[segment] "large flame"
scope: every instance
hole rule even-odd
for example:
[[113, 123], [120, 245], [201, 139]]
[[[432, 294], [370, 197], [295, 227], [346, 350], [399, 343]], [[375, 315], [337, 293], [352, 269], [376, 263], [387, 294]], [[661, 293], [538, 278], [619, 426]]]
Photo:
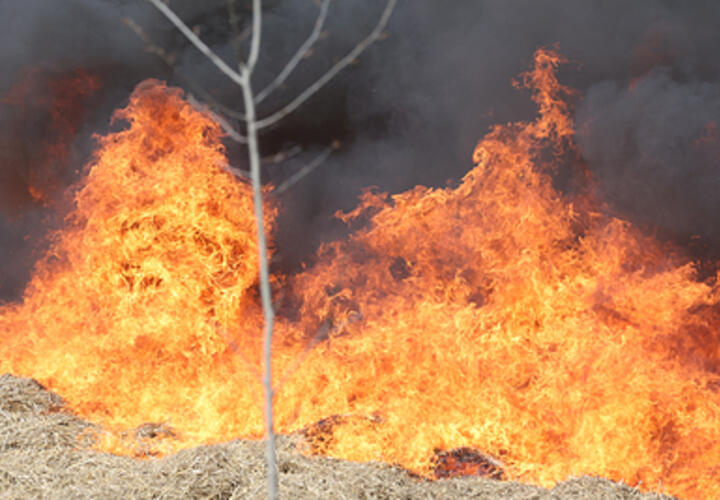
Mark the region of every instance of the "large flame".
[[[229, 346], [240, 343], [247, 348], [257, 341], [262, 324], [253, 289], [259, 267], [250, 189], [223, 169], [227, 163], [220, 143], [221, 131], [217, 124], [191, 108], [177, 92], [150, 80], [137, 88], [128, 107], [115, 117], [129, 122], [129, 128], [101, 139], [101, 147], [75, 197], [75, 210], [67, 217], [67, 227], [53, 236], [52, 249], [36, 267], [22, 305], [5, 306], [1, 318], [3, 370], [31, 375], [61, 393], [78, 412], [109, 425], [138, 426], [147, 422], [165, 422], [182, 431], [191, 442], [249, 432], [262, 417], [253, 400], [255, 379], [233, 369], [237, 362]], [[247, 332], [241, 339], [230, 338], [238, 324]]]
[[[418, 188], [393, 196], [367, 192], [357, 210], [340, 216], [363, 225], [349, 239], [322, 246], [315, 265], [295, 276], [277, 279], [287, 291], [274, 345], [277, 425], [282, 433], [304, 429], [311, 451], [353, 460], [382, 460], [427, 475], [444, 475], [439, 468], [469, 456], [484, 456], [503, 477], [546, 485], [585, 473], [655, 488], [659, 483], [673, 494], [695, 498], [720, 496], [719, 296], [714, 280], [700, 281], [691, 262], [624, 221], [608, 216], [590, 194], [570, 198], [553, 187], [553, 166], [573, 157], [573, 126], [566, 101], [569, 91], [554, 78], [561, 57], [549, 49], [536, 52], [535, 65], [518, 84], [530, 87], [540, 112], [536, 121], [496, 126], [475, 148], [475, 166], [455, 189]], [[81, 187], [67, 227], [55, 235], [52, 251], [39, 263], [22, 303], [0, 309], [0, 369], [36, 378], [65, 397], [75, 411], [112, 429], [128, 429], [150, 423], [163, 424], [166, 450], [239, 437], [261, 437], [263, 428], [259, 379], [262, 317], [254, 290], [257, 277], [257, 253], [249, 188], [226, 173], [218, 126], [185, 103], [177, 92], [150, 81], [138, 88], [120, 117], [130, 123], [129, 129], [106, 137]], [[122, 447], [113, 440], [104, 447], [119, 451]]]

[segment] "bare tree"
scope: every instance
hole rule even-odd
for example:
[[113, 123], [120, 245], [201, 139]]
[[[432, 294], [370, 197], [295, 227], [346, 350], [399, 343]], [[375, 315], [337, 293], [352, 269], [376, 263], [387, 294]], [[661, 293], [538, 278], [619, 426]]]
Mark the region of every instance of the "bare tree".
[[[229, 17], [235, 33], [234, 45], [238, 59], [237, 69], [232, 68], [195, 34], [167, 4], [160, 0], [146, 0], [161, 12], [187, 39], [229, 79], [241, 89], [243, 98], [243, 111], [232, 110], [216, 102], [207, 92], [200, 96], [203, 102], [213, 110], [214, 117], [221, 125], [231, 139], [247, 147], [258, 237], [260, 278], [259, 283], [264, 319], [264, 340], [263, 344], [265, 413], [267, 442], [266, 453], [268, 472], [268, 498], [276, 499], [278, 494], [278, 480], [273, 413], [273, 398], [274, 390], [271, 367], [274, 312], [269, 276], [269, 268], [266, 237], [263, 219], [261, 164], [258, 142], [258, 132], [276, 124], [295, 111], [358, 57], [372, 44], [379, 39], [395, 8], [397, 0], [388, 0], [374, 28], [365, 39], [361, 40], [342, 58], [306, 88], [273, 113], [263, 117], [257, 117], [257, 106], [282, 85], [292, 73], [319, 38], [326, 21], [331, 0], [321, 0], [317, 17], [312, 32], [274, 79], [259, 92], [254, 91], [252, 78], [259, 58], [263, 21], [261, 0], [252, 0], [252, 16], [250, 29], [247, 34], [240, 31], [236, 0], [228, 0]], [[312, 170], [330, 155], [333, 147], [330, 147], [277, 188], [280, 193]], [[144, 38], [151, 50], [170, 64], [167, 52], [152, 43], [137, 24], [128, 19], [127, 24]], [[241, 121], [245, 126], [244, 133], [236, 129], [224, 116]], [[249, 38], [249, 49], [244, 57], [241, 44], [244, 38]], [[200, 103], [191, 96], [195, 104]]]

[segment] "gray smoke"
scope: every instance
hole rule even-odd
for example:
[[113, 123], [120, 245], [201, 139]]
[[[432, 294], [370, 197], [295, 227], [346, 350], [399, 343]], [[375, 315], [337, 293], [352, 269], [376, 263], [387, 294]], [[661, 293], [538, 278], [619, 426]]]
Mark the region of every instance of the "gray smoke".
[[720, 243], [720, 228], [717, 223], [720, 209], [720, 84], [695, 80], [680, 82], [673, 78], [669, 68], [661, 68], [638, 80], [629, 88], [612, 81], [598, 83], [589, 89], [584, 102], [578, 111], [578, 143], [585, 158], [599, 177], [606, 199], [614, 203], [620, 212], [684, 238], [700, 234], [714, 244]]
[[[458, 179], [469, 169], [473, 146], [492, 124], [533, 118], [535, 111], [527, 93], [511, 88], [510, 80], [528, 67], [535, 49], [556, 43], [575, 64], [561, 70], [561, 80], [585, 94], [577, 109], [579, 147], [614, 210], [631, 220], [655, 225], [679, 238], [698, 233], [718, 248], [720, 233], [713, 222], [720, 198], [714, 195], [718, 149], [713, 123], [720, 123], [719, 98], [720, 4], [714, 1], [626, 0], [581, 3], [574, 0], [401, 0], [388, 28], [388, 36], [299, 111], [261, 137], [265, 156], [297, 145], [304, 151], [292, 160], [266, 166], [265, 178], [278, 184], [337, 139], [342, 147], [315, 171], [283, 194], [277, 239], [278, 268], [290, 272], [311, 256], [318, 243], [347, 231], [332, 215], [337, 209], [351, 209], [362, 188], [372, 185], [396, 193], [419, 183], [440, 186]], [[92, 133], [107, 133], [111, 110], [123, 105], [133, 87], [144, 78], [155, 77], [186, 87], [202, 86], [223, 104], [236, 108], [240, 94], [144, 0], [0, 0], [0, 58], [4, 70], [0, 78], [0, 93], [6, 93], [26, 66], [49, 67], [56, 73], [79, 67], [101, 75], [104, 85], [88, 108], [84, 124], [71, 144], [73, 168], [58, 177], [63, 183], [54, 195], [59, 199], [93, 149]], [[28, 276], [35, 249], [42, 249], [41, 233], [52, 224], [59, 205], [43, 209], [27, 195], [27, 182], [34, 167], [31, 152], [45, 132], [43, 116], [29, 117], [0, 105], [0, 235], [0, 298], [17, 299]], [[325, 35], [280, 93], [262, 105], [260, 113], [267, 115], [308, 84], [368, 33], [385, 3], [381, 0], [334, 0]], [[255, 86], [260, 89], [281, 67], [311, 30], [317, 10], [312, 0], [263, 1], [267, 13], [263, 48]], [[231, 62], [234, 56], [226, 1], [172, 0], [171, 5], [216, 50]], [[144, 44], [122, 19], [129, 16], [176, 62], [171, 67], [145, 49]], [[243, 151], [229, 144], [232, 162], [243, 168]], [[249, 1], [236, 0], [240, 15], [246, 20]]]

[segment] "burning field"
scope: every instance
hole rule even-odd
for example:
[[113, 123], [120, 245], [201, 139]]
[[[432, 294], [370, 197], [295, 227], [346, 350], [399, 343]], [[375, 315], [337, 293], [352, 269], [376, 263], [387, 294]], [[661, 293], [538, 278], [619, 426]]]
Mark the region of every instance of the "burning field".
[[[500, 480], [501, 490], [517, 482], [549, 488], [574, 476], [598, 476], [685, 498], [720, 497], [720, 293], [715, 272], [701, 275], [689, 256], [626, 221], [610, 215], [573, 143], [574, 126], [568, 101], [574, 92], [558, 82], [555, 72], [564, 59], [553, 50], [541, 49], [516, 85], [531, 92], [539, 113], [534, 121], [497, 125], [476, 145], [473, 168], [455, 185], [445, 188], [418, 187], [393, 196], [368, 190], [355, 210], [337, 215], [354, 229], [348, 238], [322, 245], [313, 261], [297, 274], [273, 277], [279, 315], [274, 346], [276, 428], [302, 453], [358, 462], [383, 462], [418, 476], [393, 475], [425, 485], [427, 495], [461, 495], [482, 490], [433, 491], [433, 487], [470, 488], [471, 480], [422, 484], [421, 480], [471, 475]], [[40, 405], [38, 427], [64, 426], [73, 431], [62, 439], [66, 456], [85, 446], [128, 457], [170, 456], [146, 462], [94, 454], [144, 469], [157, 481], [196, 446], [263, 437], [261, 371], [262, 313], [256, 291], [258, 263], [250, 187], [229, 173], [219, 125], [183, 100], [182, 92], [148, 80], [137, 87], [127, 107], [114, 115], [126, 128], [99, 139], [100, 146], [74, 191], [74, 203], [62, 229], [50, 235], [50, 249], [38, 262], [21, 301], [0, 307], [0, 372], [34, 379], [64, 399], [67, 410], [90, 424], [54, 411], [61, 403]], [[559, 170], [570, 164], [575, 188], [562, 191], [555, 186]], [[590, 497], [634, 495], [633, 490], [610, 484]], [[279, 206], [267, 190], [267, 226], [272, 229]], [[237, 460], [234, 443], [206, 449]], [[299, 469], [330, 459], [295, 457]], [[500, 491], [499, 497], [540, 494], [532, 487], [521, 492]], [[422, 495], [400, 489], [385, 495]]]

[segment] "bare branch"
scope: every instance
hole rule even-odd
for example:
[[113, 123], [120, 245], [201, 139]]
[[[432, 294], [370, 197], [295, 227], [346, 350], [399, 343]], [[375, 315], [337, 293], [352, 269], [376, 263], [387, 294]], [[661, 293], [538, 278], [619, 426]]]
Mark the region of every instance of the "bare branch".
[[319, 166], [324, 163], [331, 154], [334, 148], [336, 150], [336, 143], [324, 149], [316, 158], [314, 158], [311, 162], [300, 169], [276, 187], [273, 191], [274, 194], [280, 194], [309, 174]]
[[385, 28], [395, 7], [397, 0], [389, 0], [380, 18], [378, 23], [370, 35], [353, 48], [353, 50], [337, 63], [314, 83], [283, 108], [269, 116], [258, 121], [257, 126], [258, 130], [265, 128], [276, 123], [294, 111], [325, 85], [340, 72], [357, 58], [364, 50], [378, 39]]
[[261, 158], [261, 165], [263, 166], [281, 163], [293, 157], [302, 152], [302, 148], [298, 145], [294, 145], [289, 148], [278, 152], [269, 156]]
[[324, 26], [329, 8], [330, 0], [323, 0], [312, 32], [305, 42], [304, 42], [276, 78], [255, 96], [255, 103], [259, 104], [275, 90], [283, 84], [287, 78], [305, 56], [318, 39]]
[[[246, 137], [239, 133], [226, 119], [202, 106], [191, 94], [188, 98], [193, 105], [211, 114], [232, 139], [240, 143], [247, 144], [258, 242], [259, 268], [259, 285], [264, 321], [263, 354], [264, 368], [263, 385], [265, 394], [266, 452], [268, 471], [268, 497], [276, 500], [278, 493], [278, 475], [275, 442], [273, 403], [275, 387], [272, 382], [272, 346], [275, 315], [269, 278], [269, 261], [264, 223], [261, 175], [261, 161], [258, 142], [258, 131], [275, 123], [294, 111], [352, 62], [370, 45], [378, 39], [385, 28], [398, 0], [389, 0], [377, 24], [369, 36], [362, 41], [320, 78], [283, 108], [262, 120], [256, 120], [256, 99], [253, 93], [251, 77], [258, 61], [260, 50], [262, 22], [261, 0], [253, 0], [251, 45], [246, 65], [239, 59], [238, 70], [234, 70], [207, 46], [162, 0], [146, 0], [152, 4], [204, 55], [222, 72], [241, 88], [245, 114], [237, 117], [246, 121]], [[324, 0], [313, 31], [308, 39], [276, 78], [261, 94], [258, 103], [284, 82], [298, 64], [302, 57], [317, 39], [325, 21], [330, 0]], [[332, 148], [328, 148], [309, 164], [283, 183], [276, 191], [280, 193], [315, 169], [331, 154]], [[297, 369], [311, 350], [331, 330], [328, 325], [317, 333], [293, 367], [284, 374], [279, 385]], [[233, 0], [228, 0], [232, 18], [234, 6]], [[231, 20], [237, 34], [237, 17]], [[237, 170], [227, 165], [222, 165], [233, 173]], [[229, 347], [243, 357], [235, 345]], [[139, 36], [143, 35], [142, 30], [135, 29]], [[228, 115], [237, 116], [234, 111]], [[158, 52], [162, 57], [167, 54]], [[165, 57], [166, 62], [171, 60]]]
[[[160, 0], [146, 0], [154, 5], [167, 19], [171, 21], [184, 36], [219, 69], [238, 85], [242, 85], [246, 78], [246, 75], [242, 75], [231, 68], [200, 39], [171, 9]], [[260, 0], [253, 0], [258, 4]]]
[[359, 311], [350, 316], [338, 326], [331, 326], [330, 321], [326, 320], [322, 323], [313, 337], [306, 345], [302, 353], [298, 356], [290, 367], [283, 373], [275, 387], [278, 392], [287, 381], [299, 368], [307, 358], [311, 352], [321, 341], [325, 340], [342, 331], [345, 327], [362, 319], [362, 315]]
[[260, 383], [262, 383], [262, 377], [260, 373], [244, 354], [237, 344], [237, 343], [230, 335], [226, 327], [222, 326], [216, 322], [215, 327], [216, 331], [226, 343], [228, 348], [243, 362], [246, 367], [256, 379]]
[[275, 391], [279, 391], [289, 378], [293, 375], [306, 359], [317, 344], [318, 345], [322, 340], [329, 338], [330, 336], [336, 329], [332, 328], [328, 321], [324, 321], [308, 344], [304, 348], [302, 353], [295, 359], [293, 363], [281, 376], [275, 387]]
[[226, 163], [221, 165], [223, 169], [235, 176], [246, 180], [250, 180], [250, 171], [240, 169]]
[[237, 61], [242, 61], [242, 55], [241, 46], [243, 38], [240, 28], [236, 5], [237, 0], [228, 0], [228, 7], [229, 21], [233, 31], [233, 47], [235, 51]]
[[154, 42], [141, 26], [134, 20], [128, 17], [123, 17], [122, 22], [129, 28], [136, 33], [141, 40], [145, 43], [145, 51], [156, 55], [162, 59], [168, 67], [173, 67], [175, 63], [175, 56]]
[[221, 102], [206, 90], [198, 83], [183, 73], [178, 72], [177, 75], [199, 96], [204, 104], [225, 116], [236, 119], [241, 121], [245, 121], [245, 114], [231, 108]]
[[[218, 100], [200, 84], [191, 77], [178, 71], [175, 75], [180, 79], [197, 94], [201, 97], [204, 103], [230, 117], [244, 121], [245, 117], [243, 113], [230, 108]], [[122, 22], [139, 36], [138, 37], [145, 43], [145, 50], [150, 53], [157, 55], [170, 69], [175, 69], [175, 55], [170, 53], [153, 41], [141, 26], [136, 21], [131, 18], [125, 17]]]
[[251, 43], [250, 53], [246, 67], [248, 78], [255, 68], [259, 56], [260, 42], [261, 38], [262, 20], [261, 0], [253, 0], [253, 23]]
[[244, 144], [248, 144], [248, 139], [237, 131], [225, 118], [209, 109], [207, 105], [198, 101], [192, 94], [188, 94], [187, 97], [188, 102], [200, 111], [210, 114], [213, 119], [217, 121], [230, 138], [239, 143]]
[[264, 377], [263, 383], [265, 391], [266, 449], [266, 458], [268, 469], [268, 499], [278, 499], [278, 472], [276, 452], [273, 409], [272, 356], [272, 341], [275, 315], [269, 278], [269, 263], [264, 222], [260, 159], [255, 106], [250, 76], [257, 59], [260, 39], [260, 0], [254, 0], [253, 5], [254, 26], [251, 50], [247, 68], [243, 70], [244, 78], [241, 85], [246, 116], [248, 152], [253, 193], [253, 200], [257, 232], [259, 260], [259, 285], [265, 326], [263, 339]]

